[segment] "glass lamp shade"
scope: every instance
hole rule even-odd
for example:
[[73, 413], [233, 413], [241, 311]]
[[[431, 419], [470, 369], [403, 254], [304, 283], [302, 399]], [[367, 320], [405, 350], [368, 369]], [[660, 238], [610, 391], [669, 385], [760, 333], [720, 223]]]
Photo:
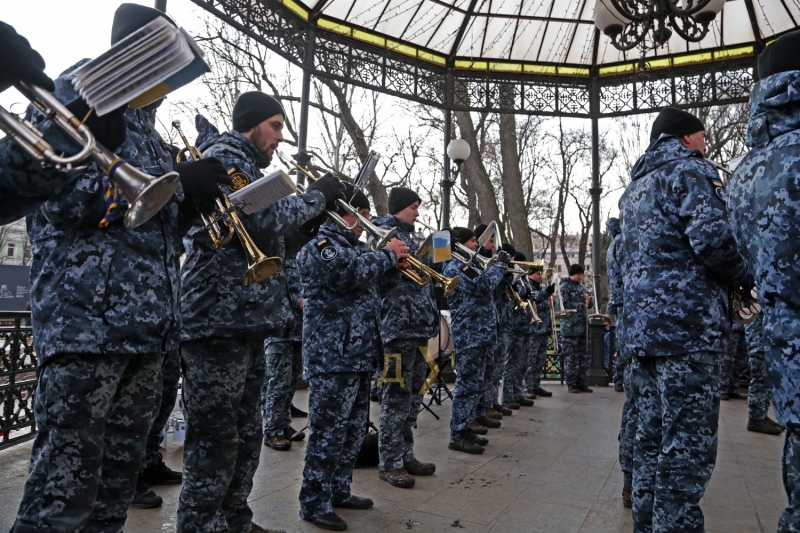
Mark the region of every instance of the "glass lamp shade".
[[704, 24], [712, 21], [723, 8], [726, 0], [710, 0], [710, 2], [703, 8], [693, 15], [693, 17], [696, 21]]
[[464, 139], [454, 139], [448, 144], [447, 151], [447, 156], [452, 160], [459, 164], [468, 158], [471, 150], [469, 144]]
[[607, 35], [616, 35], [620, 33], [624, 27], [630, 20], [615, 9], [610, 0], [597, 0], [595, 6], [593, 16], [593, 20], [596, 26]]

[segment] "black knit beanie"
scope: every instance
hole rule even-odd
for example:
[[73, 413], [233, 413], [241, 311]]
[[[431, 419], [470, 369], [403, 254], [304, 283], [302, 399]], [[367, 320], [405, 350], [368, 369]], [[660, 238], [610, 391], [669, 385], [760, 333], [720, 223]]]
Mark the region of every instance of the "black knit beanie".
[[501, 247], [501, 249], [513, 257], [516, 253], [516, 249], [510, 243], [504, 242]]
[[695, 133], [699, 131], [705, 131], [704, 124], [694, 115], [685, 111], [675, 108], [667, 107], [662, 110], [655, 120], [652, 126], [650, 138], [650, 143], [659, 138], [661, 134], [666, 134], [678, 137]]
[[462, 227], [454, 227], [450, 230], [451, 232], [451, 244], [455, 246], [456, 242], [462, 244], [466, 244], [471, 238], [475, 237], [474, 232], [468, 228]]
[[112, 25], [111, 40], [112, 46], [157, 18], [161, 17], [174, 26], [176, 25], [165, 13], [153, 8], [141, 5], [129, 3], [124, 3], [119, 6], [115, 13]]
[[421, 198], [411, 189], [403, 187], [393, 187], [389, 193], [388, 202], [389, 213], [393, 215], [401, 211], [416, 202], [422, 202]]
[[513, 256], [513, 260], [516, 261], [527, 261], [527, 259], [524, 253], [517, 251]]
[[285, 111], [281, 104], [274, 98], [260, 91], [250, 91], [240, 95], [234, 105], [232, 121], [234, 130], [240, 132], [245, 132], [256, 126], [265, 120], [279, 114], [285, 116]]
[[582, 265], [578, 264], [572, 264], [569, 269], [569, 276], [572, 276], [578, 274], [583, 274], [584, 272], [584, 268]]
[[487, 228], [487, 224], [479, 224], [479, 225], [475, 227], [473, 231], [476, 238], [480, 238], [480, 236], [484, 233]]
[[[364, 192], [356, 188], [351, 182], [341, 182], [344, 189], [344, 194], [349, 204], [358, 210], [371, 207], [368, 199]], [[337, 212], [342, 215], [347, 214], [345, 210], [340, 206], [337, 207]]]
[[759, 77], [762, 79], [771, 75], [787, 71], [800, 70], [800, 54], [797, 53], [800, 46], [800, 31], [794, 31], [780, 37], [766, 47], [764, 51], [759, 57], [757, 63]]

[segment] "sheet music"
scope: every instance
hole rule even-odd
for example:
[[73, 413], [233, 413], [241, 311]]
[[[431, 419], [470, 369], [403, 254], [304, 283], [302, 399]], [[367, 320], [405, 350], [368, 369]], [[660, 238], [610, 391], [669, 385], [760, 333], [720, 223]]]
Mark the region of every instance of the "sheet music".
[[280, 169], [270, 174], [253, 182], [239, 190], [234, 192], [229, 195], [229, 200], [246, 214], [252, 214], [296, 192], [295, 184], [285, 172]]

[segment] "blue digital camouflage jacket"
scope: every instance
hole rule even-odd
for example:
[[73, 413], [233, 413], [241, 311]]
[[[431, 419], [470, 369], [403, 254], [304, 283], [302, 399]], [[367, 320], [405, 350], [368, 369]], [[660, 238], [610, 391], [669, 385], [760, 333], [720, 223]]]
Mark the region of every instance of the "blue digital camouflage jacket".
[[612, 238], [612, 241], [608, 248], [606, 260], [606, 270], [608, 278], [609, 288], [609, 300], [607, 305], [608, 313], [619, 317], [623, 303], [623, 279], [619, 264], [618, 258], [620, 253], [621, 239], [620, 235], [621, 231], [620, 226], [619, 219], [615, 218], [609, 218], [606, 223], [607, 228]]
[[378, 359], [383, 355], [383, 345], [380, 334], [381, 324], [381, 285], [387, 290], [391, 284], [383, 277], [398, 283], [400, 274], [395, 268], [398, 256], [387, 247], [374, 253], [350, 231], [344, 230], [328, 222], [321, 227], [316, 239], [304, 246], [297, 257], [305, 302], [303, 328], [303, 375], [306, 380], [318, 375], [336, 372], [371, 372], [377, 369]]
[[[33, 255], [31, 270], [31, 308], [38, 355], [44, 360], [60, 353], [102, 353], [115, 354], [146, 353], [177, 348], [180, 319], [177, 305], [180, 246], [177, 202], [183, 197], [180, 186], [169, 203], [155, 216], [135, 229], [127, 229], [122, 222], [128, 204], [123, 195], [113, 222], [105, 230], [97, 227], [106, 210], [104, 199], [104, 171], [93, 164], [75, 179], [74, 185], [62, 191], [43, 204], [40, 210], [28, 216], [27, 224]], [[158, 176], [172, 170], [171, 156], [154, 126], [156, 112], [139, 109], [127, 109], [128, 136], [116, 153], [133, 166], [153, 176]], [[55, 96], [62, 102], [69, 102], [77, 96], [68, 75], [87, 59], [65, 71], [56, 81]]]
[[537, 313], [542, 322], [533, 324], [533, 334], [538, 335], [552, 335], [552, 319], [550, 310], [551, 304], [546, 288], [535, 282], [529, 279], [532, 292], [531, 296], [537, 307]]
[[[446, 265], [443, 274], [447, 277], [460, 276], [460, 281], [447, 300], [451, 315], [451, 329], [456, 350], [463, 350], [494, 345], [498, 343], [498, 325], [497, 308], [494, 293], [507, 271], [507, 264], [497, 263], [487, 271], [471, 265], [465, 265], [453, 257]], [[453, 250], [453, 254], [460, 253]]]
[[[534, 334], [534, 325], [532, 321], [532, 316], [530, 310], [526, 307], [521, 307], [512, 309], [512, 318], [513, 332], [518, 335], [530, 335]], [[536, 305], [531, 291], [529, 291], [528, 286], [519, 281], [512, 285], [523, 300], [530, 300], [527, 305]], [[516, 307], [516, 302], [512, 302], [512, 307]]]
[[737, 249], [723, 200], [724, 194], [716, 169], [698, 152], [687, 149], [676, 137], [663, 135], [651, 144], [632, 169], [632, 180], [619, 201], [622, 243], [622, 261], [619, 266], [624, 277], [623, 318], [626, 330], [625, 342], [632, 355], [667, 356], [702, 351], [720, 352], [726, 350], [729, 331], [727, 284], [742, 284], [748, 267]]
[[577, 310], [570, 317], [561, 319], [560, 324], [560, 335], [564, 337], [580, 337], [585, 336], [586, 330], [586, 318], [587, 316], [585, 304], [586, 292], [582, 283], [574, 281], [568, 277], [561, 279], [560, 288], [561, 296], [565, 309], [572, 309]]
[[763, 316], [763, 342], [773, 390], [774, 405], [778, 421], [796, 430], [800, 429], [800, 370], [798, 340], [800, 336], [800, 260], [798, 244], [800, 240], [800, 123], [800, 71], [787, 71], [761, 79], [751, 91], [749, 120], [746, 143], [751, 150], [737, 168], [729, 182], [728, 203], [735, 237], [751, 263]]
[[[421, 287], [403, 275], [394, 289], [383, 294], [382, 307], [382, 326], [381, 330], [383, 342], [388, 343], [396, 339], [428, 339], [437, 335], [439, 331], [439, 315], [434, 296], [432, 283], [425, 287]], [[403, 221], [393, 215], [371, 219], [374, 224], [384, 229], [397, 228], [394, 236], [409, 245], [409, 254], [413, 256], [417, 251], [419, 247], [412, 236], [414, 226]]]
[[[290, 303], [285, 272], [281, 270], [261, 282], [245, 285], [241, 279], [247, 268], [247, 260], [242, 246], [237, 237], [221, 248], [214, 248], [201, 219], [197, 216], [184, 239], [186, 258], [181, 271], [181, 308], [183, 323], [181, 340], [186, 341], [209, 337], [233, 337], [251, 339], [287, 336], [294, 326], [294, 313]], [[320, 214], [325, 208], [324, 195], [317, 190], [306, 194], [286, 197], [254, 214], [238, 213], [243, 225], [259, 249], [269, 257], [284, 257], [284, 235], [306, 221]], [[234, 164], [249, 176], [251, 182], [263, 177], [260, 169], [266, 166], [267, 160], [249, 140], [236, 131], [216, 136], [205, 128], [198, 117], [198, 128], [201, 133], [200, 149], [205, 157], [216, 157], [226, 166]]]

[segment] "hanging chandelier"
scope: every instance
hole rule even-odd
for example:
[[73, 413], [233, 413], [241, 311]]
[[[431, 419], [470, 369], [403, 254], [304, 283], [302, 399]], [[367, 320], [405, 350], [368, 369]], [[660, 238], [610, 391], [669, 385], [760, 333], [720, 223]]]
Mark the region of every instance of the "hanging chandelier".
[[621, 51], [630, 50], [638, 46], [644, 50], [658, 48], [667, 42], [674, 31], [686, 41], [699, 42], [708, 34], [710, 24], [722, 9], [726, 0], [596, 0], [593, 20], [596, 26], [611, 38], [612, 44]]

